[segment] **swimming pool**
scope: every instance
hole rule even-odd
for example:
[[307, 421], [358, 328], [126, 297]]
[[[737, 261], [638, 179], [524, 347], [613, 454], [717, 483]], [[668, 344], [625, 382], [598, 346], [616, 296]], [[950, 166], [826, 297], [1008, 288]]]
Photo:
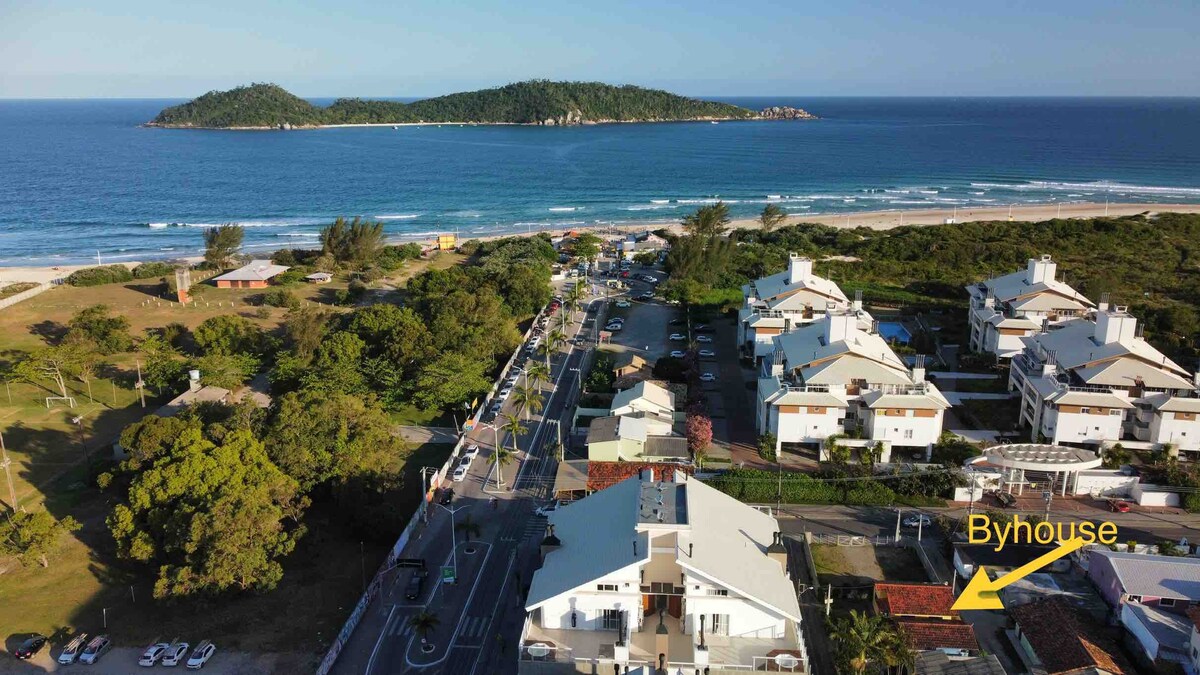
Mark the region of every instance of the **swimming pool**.
[[880, 321], [878, 324], [878, 333], [886, 340], [890, 342], [893, 341], [903, 344], [908, 344], [911, 339], [911, 334], [900, 322]]

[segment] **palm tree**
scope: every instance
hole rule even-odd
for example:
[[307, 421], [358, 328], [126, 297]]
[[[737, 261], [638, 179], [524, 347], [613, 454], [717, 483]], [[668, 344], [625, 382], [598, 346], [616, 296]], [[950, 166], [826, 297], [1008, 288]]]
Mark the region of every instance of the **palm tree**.
[[521, 420], [517, 417], [512, 415], [505, 415], [505, 421], [501, 428], [511, 435], [513, 448], [512, 453], [520, 452], [517, 443], [518, 436], [527, 430]]
[[527, 382], [529, 382], [540, 390], [541, 384], [549, 381], [551, 376], [549, 368], [544, 364], [540, 362], [531, 362], [525, 371], [525, 377]]
[[561, 331], [556, 329], [549, 332], [545, 337], [540, 349], [545, 354], [546, 360], [546, 368], [550, 369], [550, 357], [551, 353], [558, 351], [566, 340], [566, 335]]
[[436, 628], [440, 623], [440, 618], [436, 615], [427, 611], [422, 611], [410, 618], [409, 625], [421, 634], [423, 644], [427, 641], [428, 633]]
[[479, 537], [481, 534], [481, 526], [472, 520], [469, 515], [455, 525], [456, 530], [463, 533], [466, 541], [470, 543], [472, 536]]
[[894, 671], [898, 673], [911, 672], [915, 666], [915, 653], [912, 649], [902, 627], [895, 626], [888, 633], [883, 648], [882, 659], [890, 673]]
[[728, 207], [723, 201], [699, 208], [694, 214], [689, 214], [682, 219], [682, 226], [685, 231], [698, 239], [707, 240], [714, 240], [725, 232], [731, 220]]
[[505, 448], [499, 446], [488, 459], [489, 463], [496, 465], [496, 487], [498, 491], [502, 483], [502, 468], [512, 461], [513, 456], [512, 452]]
[[849, 616], [835, 622], [830, 637], [839, 647], [839, 656], [848, 672], [861, 675], [866, 672], [870, 663], [882, 661], [888, 645], [894, 638], [894, 632], [883, 617], [869, 615], [852, 609]]
[[578, 310], [584, 297], [585, 293], [583, 286], [577, 283], [570, 291], [568, 291], [566, 299], [571, 310], [573, 312]]
[[523, 384], [516, 387], [513, 392], [514, 400], [517, 405], [522, 411], [524, 419], [528, 420], [530, 411], [539, 412], [543, 406], [543, 399], [540, 393], [539, 389], [529, 384]]
[[776, 204], [772, 203], [766, 205], [760, 214], [759, 221], [763, 232], [769, 232], [781, 224], [786, 220], [787, 216], [786, 212]]

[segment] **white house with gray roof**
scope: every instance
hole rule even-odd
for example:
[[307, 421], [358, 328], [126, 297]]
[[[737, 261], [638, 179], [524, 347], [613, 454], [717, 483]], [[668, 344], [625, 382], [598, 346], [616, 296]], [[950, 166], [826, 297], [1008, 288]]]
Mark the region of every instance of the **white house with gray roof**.
[[986, 280], [966, 287], [971, 300], [968, 314], [970, 326], [970, 346], [973, 351], [993, 353], [1000, 358], [1012, 358], [1023, 350], [1022, 339], [1041, 329], [1044, 323], [1055, 324], [1085, 315], [1095, 304], [1067, 284], [1055, 279], [1057, 266], [1049, 255], [1028, 259], [1026, 269]]
[[521, 641], [521, 673], [587, 673], [595, 662], [603, 672], [643, 665], [720, 673], [732, 668], [761, 670], [768, 663], [787, 663], [796, 672], [806, 672], [807, 657], [800, 630], [801, 615], [776, 519], [675, 470], [666, 468], [622, 481], [553, 512], [542, 548], [543, 562], [533, 577], [526, 602], [528, 617]]
[[1023, 339], [1025, 349], [1011, 361], [1009, 388], [1021, 396], [1020, 421], [1053, 444], [1103, 445], [1123, 441], [1140, 441], [1156, 447], [1171, 446], [1183, 452], [1200, 452], [1200, 387], [1195, 376], [1150, 345], [1141, 335], [1136, 319], [1122, 306], [1111, 307], [1102, 300], [1093, 319], [1073, 319]]
[[775, 434], [777, 453], [787, 444], [818, 445], [825, 460], [825, 441], [832, 435], [848, 434], [853, 437], [839, 442], [855, 447], [882, 445], [881, 461], [889, 461], [892, 448], [907, 448], [926, 457], [941, 435], [944, 411], [951, 406], [935, 385], [926, 380], [922, 362], [912, 369], [896, 355], [883, 337], [870, 328], [863, 328], [860, 314], [852, 309], [828, 312], [821, 320], [775, 338], [770, 359], [764, 362], [759, 375], [756, 424], [759, 434]]
[[[835, 282], [813, 274], [813, 260], [793, 253], [789, 257], [789, 267], [785, 271], [756, 280], [742, 287], [744, 299], [738, 318], [738, 346], [745, 355], [754, 357], [757, 363], [771, 352], [773, 338], [801, 326], [820, 320], [829, 309], [845, 309], [852, 304]], [[861, 299], [855, 307], [861, 310]]]

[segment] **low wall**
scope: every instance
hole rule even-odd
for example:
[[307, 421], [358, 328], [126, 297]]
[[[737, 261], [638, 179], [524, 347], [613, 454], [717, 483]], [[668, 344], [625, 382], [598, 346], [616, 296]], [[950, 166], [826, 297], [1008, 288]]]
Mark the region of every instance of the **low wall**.
[[1179, 493], [1162, 490], [1159, 486], [1136, 484], [1131, 491], [1132, 499], [1138, 504], [1144, 506], [1171, 507], [1179, 507], [1181, 502]]
[[34, 287], [0, 300], [0, 309], [6, 308], [10, 306], [40, 294], [60, 284], [62, 280], [56, 280], [56, 282], [46, 283]]

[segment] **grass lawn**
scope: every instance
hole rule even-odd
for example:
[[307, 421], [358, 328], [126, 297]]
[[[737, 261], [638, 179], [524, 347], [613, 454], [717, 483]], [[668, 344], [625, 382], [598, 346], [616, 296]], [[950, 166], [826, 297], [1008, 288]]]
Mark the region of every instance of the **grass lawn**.
[[[998, 430], [1004, 432], [1009, 432], [1018, 428], [1020, 411], [1020, 399], [1007, 399], [1005, 400], [964, 400], [960, 406], [979, 422], [980, 428]], [[962, 414], [962, 418], [969, 417]]]
[[[117, 560], [104, 519], [115, 501], [113, 496], [75, 482], [46, 501], [49, 509], [58, 516], [70, 513], [85, 526], [50, 559], [50, 568], [22, 567], [13, 560], [0, 560], [0, 635], [36, 631], [49, 635], [66, 630], [100, 631], [103, 625], [103, 608], [108, 608], [108, 630], [119, 646], [143, 645], [157, 636], [167, 640], [179, 635], [194, 642], [207, 638], [233, 650], [304, 652], [317, 660], [341, 627], [362, 591], [363, 570], [368, 581], [383, 562], [397, 532], [388, 532], [378, 541], [360, 541], [325, 505], [315, 505], [304, 518], [309, 530], [292, 555], [284, 560], [284, 577], [279, 587], [270, 593], [168, 603], [152, 599], [154, 570]], [[401, 499], [406, 509], [415, 509], [420, 495], [419, 466], [441, 466], [453, 447], [447, 444], [426, 444], [414, 450], [405, 463], [406, 486]]]
[[[456, 423], [452, 415], [436, 409], [430, 410], [421, 409], [414, 405], [410, 404], [388, 413], [389, 418], [395, 425], [410, 426], [453, 427]], [[460, 412], [459, 419], [463, 416]]]

